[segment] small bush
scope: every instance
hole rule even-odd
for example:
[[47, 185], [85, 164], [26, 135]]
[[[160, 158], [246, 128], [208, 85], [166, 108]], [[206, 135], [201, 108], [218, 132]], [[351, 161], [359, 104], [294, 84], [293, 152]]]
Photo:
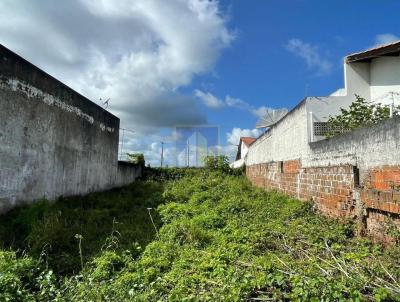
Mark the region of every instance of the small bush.
[[[341, 113], [335, 117], [330, 116], [328, 120], [327, 125], [330, 130], [326, 135], [327, 137], [331, 137], [342, 133], [351, 131], [358, 128], [366, 126], [370, 126], [377, 123], [390, 117], [390, 109], [388, 105], [383, 105], [379, 103], [369, 103], [363, 98], [356, 94], [356, 100], [352, 103], [348, 109], [340, 108]], [[398, 115], [399, 106], [394, 114]]]

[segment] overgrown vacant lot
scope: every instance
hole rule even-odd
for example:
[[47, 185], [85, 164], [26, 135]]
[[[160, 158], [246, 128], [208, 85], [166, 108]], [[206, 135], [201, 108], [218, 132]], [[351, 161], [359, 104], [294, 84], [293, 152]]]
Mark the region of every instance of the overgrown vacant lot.
[[[140, 182], [124, 189], [77, 199], [74, 204], [64, 200], [52, 205], [44, 203], [22, 210], [17, 210], [2, 218], [1, 235], [5, 248], [0, 254], [0, 301], [116, 301], [365, 301], [400, 301], [400, 263], [398, 247], [383, 248], [365, 239], [354, 238], [351, 224], [341, 224], [313, 213], [312, 206], [273, 192], [265, 192], [255, 188], [243, 177], [201, 170], [181, 179], [160, 184], [155, 182]], [[155, 221], [156, 234], [147, 209], [158, 206], [157, 210], [150, 210]], [[81, 246], [84, 268], [80, 272], [79, 241]], [[9, 247], [20, 250], [9, 252]]]

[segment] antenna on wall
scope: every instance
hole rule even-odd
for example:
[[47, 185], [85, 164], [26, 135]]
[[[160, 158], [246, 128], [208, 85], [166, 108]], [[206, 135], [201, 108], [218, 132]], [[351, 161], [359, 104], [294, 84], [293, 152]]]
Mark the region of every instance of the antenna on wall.
[[106, 99], [105, 101], [101, 98], [98, 100], [102, 103], [102, 107], [105, 109], [106, 109], [110, 106], [109, 105], [110, 98]]
[[288, 113], [288, 109], [286, 108], [282, 108], [280, 109], [267, 109], [266, 114], [261, 118], [257, 121], [256, 126], [257, 129], [270, 127], [277, 123], [280, 120]]

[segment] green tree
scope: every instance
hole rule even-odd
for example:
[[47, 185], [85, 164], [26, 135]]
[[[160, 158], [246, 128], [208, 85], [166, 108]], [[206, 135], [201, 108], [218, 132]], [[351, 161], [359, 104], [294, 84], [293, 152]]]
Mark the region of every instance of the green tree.
[[356, 100], [350, 105], [349, 109], [340, 109], [341, 113], [335, 117], [330, 116], [328, 122], [328, 127], [329, 131], [326, 135], [327, 137], [331, 137], [341, 133], [347, 132], [358, 128], [375, 124], [390, 117], [390, 107], [387, 105], [383, 105], [380, 103], [368, 103], [365, 99], [358, 95], [354, 95], [356, 96]]
[[230, 171], [229, 160], [230, 159], [226, 156], [224, 155], [221, 155], [217, 156], [206, 156], [204, 160], [205, 168], [211, 170], [215, 171], [228, 172]]
[[139, 164], [143, 166], [145, 166], [145, 162], [144, 155], [141, 153], [127, 153], [128, 161], [135, 164]]

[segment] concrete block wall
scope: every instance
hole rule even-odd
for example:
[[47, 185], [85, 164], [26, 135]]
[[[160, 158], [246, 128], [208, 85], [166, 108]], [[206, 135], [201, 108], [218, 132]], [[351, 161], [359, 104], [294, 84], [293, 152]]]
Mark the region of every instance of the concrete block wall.
[[118, 162], [119, 119], [94, 103], [6, 48], [0, 45], [0, 213], [23, 202], [28, 202], [42, 198], [54, 199], [60, 196], [80, 195], [95, 191], [105, 190], [125, 182], [132, 180], [132, 173], [120, 173]]
[[[302, 200], [312, 200], [319, 211], [327, 215], [344, 219], [355, 219], [362, 233], [368, 234], [377, 239], [385, 241], [393, 241], [395, 232], [400, 231], [400, 118], [393, 118], [374, 126], [361, 129], [339, 136], [309, 144], [308, 153], [300, 152], [297, 158], [279, 161], [257, 162], [252, 164], [248, 164], [246, 174], [254, 185], [268, 189], [275, 189]], [[261, 148], [268, 151], [268, 143]], [[252, 154], [252, 160], [256, 159], [256, 154]], [[267, 156], [274, 157], [273, 152]]]
[[142, 165], [135, 164], [124, 161], [118, 161], [117, 177], [115, 185], [115, 186], [120, 187], [127, 185], [133, 182], [138, 178], [142, 176], [143, 169]]

